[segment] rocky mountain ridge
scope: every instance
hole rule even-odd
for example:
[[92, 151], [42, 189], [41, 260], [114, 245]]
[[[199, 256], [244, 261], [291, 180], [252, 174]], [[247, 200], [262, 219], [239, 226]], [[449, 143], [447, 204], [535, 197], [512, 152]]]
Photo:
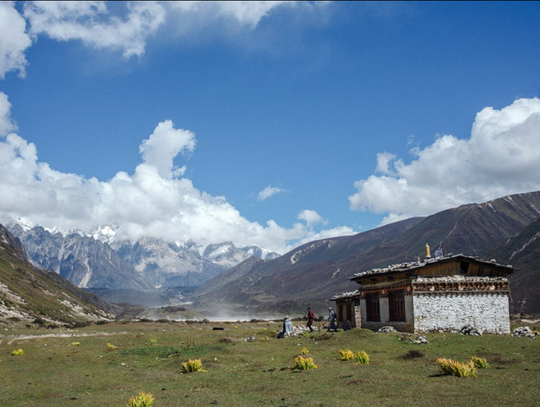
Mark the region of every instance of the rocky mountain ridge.
[[38, 269], [32, 266], [27, 259], [21, 242], [0, 224], [0, 322], [7, 324], [19, 323], [55, 326], [60, 325], [72, 325], [91, 321], [108, 320], [113, 318], [109, 305], [96, 296], [79, 289], [55, 273]]
[[482, 257], [523, 230], [540, 217], [540, 191], [504, 197], [480, 204], [470, 204], [446, 210], [425, 218], [412, 218], [355, 235], [322, 240], [305, 244], [274, 260], [263, 262], [252, 259], [240, 264], [211, 280], [196, 291], [194, 305], [198, 308], [211, 310], [228, 308], [237, 313], [247, 305], [254, 311], [287, 313], [303, 312], [308, 305], [323, 310], [329, 305], [328, 299], [336, 294], [355, 290], [357, 286], [348, 279], [355, 273], [400, 262], [416, 261], [424, 252], [426, 242], [434, 249], [439, 249], [446, 253], [463, 254]]
[[141, 291], [182, 287], [198, 286], [227, 269], [253, 256], [269, 259], [279, 257], [276, 253], [264, 250], [257, 246], [239, 247], [230, 242], [202, 247], [190, 241], [181, 243], [152, 238], [142, 238], [136, 241], [116, 240], [115, 235], [115, 228], [108, 226], [101, 227], [91, 234], [86, 234], [79, 231], [62, 232], [58, 231], [49, 231], [40, 226], [30, 226], [24, 223], [11, 222], [7, 226], [21, 241], [32, 263], [41, 268], [54, 271], [80, 288]]
[[540, 314], [540, 297], [538, 293], [540, 289], [540, 218], [519, 233], [506, 241], [488, 253], [487, 258], [495, 257], [499, 260], [512, 265], [516, 271], [510, 275], [511, 295], [511, 308], [513, 312], [527, 314]]

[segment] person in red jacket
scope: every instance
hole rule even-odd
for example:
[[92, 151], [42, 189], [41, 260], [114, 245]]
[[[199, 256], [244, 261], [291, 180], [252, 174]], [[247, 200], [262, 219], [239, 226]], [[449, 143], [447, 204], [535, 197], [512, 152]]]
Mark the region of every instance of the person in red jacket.
[[313, 331], [312, 325], [315, 317], [313, 312], [312, 312], [311, 308], [308, 308], [307, 323], [306, 327], [307, 326], [310, 330], [312, 333]]

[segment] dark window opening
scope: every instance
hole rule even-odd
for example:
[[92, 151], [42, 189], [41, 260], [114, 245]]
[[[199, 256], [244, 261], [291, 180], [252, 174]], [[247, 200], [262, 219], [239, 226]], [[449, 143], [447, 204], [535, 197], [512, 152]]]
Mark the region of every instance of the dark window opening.
[[352, 314], [353, 316], [352, 308], [352, 304], [353, 303], [349, 302], [346, 307], [346, 320], [348, 321], [352, 321]]
[[389, 316], [391, 321], [405, 321], [406, 319], [405, 310], [405, 306], [404, 291], [397, 291], [395, 292], [390, 292], [388, 297], [389, 303]]
[[469, 274], [469, 272], [470, 264], [468, 262], [462, 261], [460, 263], [460, 273], [463, 274]]
[[366, 298], [367, 321], [380, 321], [380, 313], [379, 296], [377, 295], [367, 295]]
[[343, 306], [344, 306], [343, 304], [339, 304], [338, 311], [338, 319], [339, 321], [343, 321], [344, 320], [343, 317]]

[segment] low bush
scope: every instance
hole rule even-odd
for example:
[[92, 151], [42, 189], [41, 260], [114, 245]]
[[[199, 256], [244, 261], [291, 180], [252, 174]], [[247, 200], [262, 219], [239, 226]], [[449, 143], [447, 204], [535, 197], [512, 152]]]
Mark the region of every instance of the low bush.
[[135, 396], [131, 397], [128, 403], [128, 407], [149, 407], [153, 404], [154, 400], [152, 394], [148, 393], [140, 392]]
[[182, 362], [181, 364], [182, 368], [182, 373], [205, 372], [206, 371], [202, 369], [203, 365], [201, 359], [190, 359], [186, 362]]
[[486, 359], [472, 356], [474, 357], [471, 357], [470, 362], [472, 362], [476, 368], [480, 368], [480, 369], [489, 367], [489, 365]]
[[293, 370], [303, 370], [316, 369], [319, 367], [314, 363], [313, 358], [309, 357], [298, 356], [294, 358], [295, 365], [290, 369]]
[[361, 364], [369, 364], [370, 362], [370, 358], [366, 352], [364, 351], [359, 351], [354, 355], [355, 361], [356, 363]]
[[471, 360], [467, 363], [463, 363], [452, 360], [453, 359], [437, 358], [436, 362], [444, 373], [450, 375], [461, 377], [471, 377], [476, 375], [477, 368]]
[[340, 350], [338, 359], [344, 361], [346, 361], [354, 359], [355, 355], [354, 354], [350, 349], [345, 349], [347, 350]]

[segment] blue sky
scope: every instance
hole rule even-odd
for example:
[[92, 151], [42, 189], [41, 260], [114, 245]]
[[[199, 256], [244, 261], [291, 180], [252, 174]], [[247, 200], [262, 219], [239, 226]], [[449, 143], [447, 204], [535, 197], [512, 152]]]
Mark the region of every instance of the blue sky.
[[50, 228], [94, 230], [99, 224], [117, 224], [124, 239], [149, 235], [180, 242], [191, 239], [204, 244], [229, 240], [242, 245], [254, 243], [281, 253], [299, 243], [330, 236], [356, 233], [409, 216], [423, 216], [465, 203], [481, 202], [509, 194], [540, 190], [540, 25], [540, 2], [261, 3], [118, 3], [86, 2], [63, 3], [3, 2], [0, 6], [0, 190], [0, 216], [24, 219]]

